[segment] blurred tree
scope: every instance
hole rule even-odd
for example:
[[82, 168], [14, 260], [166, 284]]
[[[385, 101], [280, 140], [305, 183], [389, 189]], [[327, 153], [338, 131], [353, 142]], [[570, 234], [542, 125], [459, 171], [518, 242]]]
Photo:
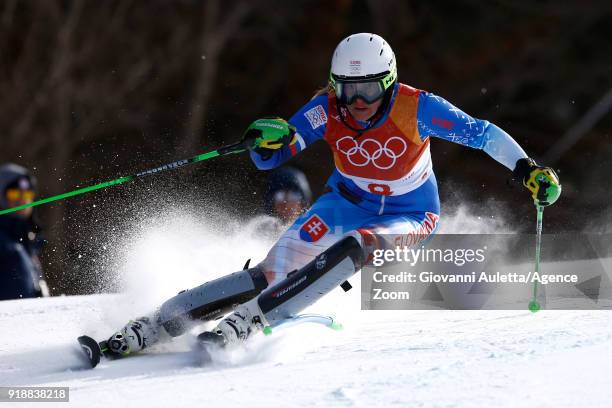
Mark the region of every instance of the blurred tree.
[[220, 64], [219, 59], [221, 54], [231, 38], [238, 35], [244, 20], [253, 10], [261, 6], [257, 1], [241, 1], [233, 7], [223, 7], [221, 0], [210, 0], [202, 3], [201, 7], [204, 21], [199, 37], [199, 46], [198, 50], [201, 56], [202, 64], [194, 64], [197, 68], [193, 85], [194, 90], [188, 122], [185, 128], [185, 133], [178, 150], [181, 154], [196, 151], [200, 148], [202, 131], [206, 118], [207, 107], [213, 95], [214, 87], [218, 74]]
[[[239, 0], [107, 0], [6, 0], [0, 3], [0, 127], [0, 161], [14, 161], [30, 168], [39, 179], [43, 197], [117, 177], [237, 140], [247, 123], [263, 115], [290, 116], [327, 81], [331, 54], [338, 41], [352, 32], [373, 31], [384, 35], [397, 54], [400, 81], [442, 95], [473, 115], [493, 121], [514, 136], [529, 153], [540, 157], [612, 87], [612, 53], [608, 52], [611, 30], [612, 5], [605, 1], [527, 2], [496, 1], [336, 0], [255, 1]], [[170, 205], [162, 193], [179, 193], [184, 200], [196, 202], [206, 195], [237, 213], [252, 214], [255, 210], [253, 195], [262, 193], [265, 177], [257, 172], [245, 157], [235, 156], [136, 185], [122, 187], [39, 208], [41, 217], [51, 229], [44, 259], [59, 292], [78, 293], [92, 288], [67, 277], [95, 268], [76, 260], [85, 247], [99, 253], [107, 230], [120, 234], [124, 220], [143, 215], [139, 210]], [[584, 222], [576, 214], [597, 215], [609, 207], [610, 185], [597, 176], [612, 171], [609, 161], [611, 117], [604, 114], [558, 162], [565, 194], [546, 218], [551, 227], [579, 230]], [[534, 211], [528, 200], [517, 202], [504, 184], [509, 175], [478, 152], [434, 141], [432, 149], [444, 203], [451, 204], [458, 184], [468, 195], [515, 203], [513, 221], [530, 229]], [[327, 147], [321, 142], [296, 159], [311, 180], [314, 194], [320, 192], [332, 166]], [[496, 211], [483, 205], [482, 213]]]

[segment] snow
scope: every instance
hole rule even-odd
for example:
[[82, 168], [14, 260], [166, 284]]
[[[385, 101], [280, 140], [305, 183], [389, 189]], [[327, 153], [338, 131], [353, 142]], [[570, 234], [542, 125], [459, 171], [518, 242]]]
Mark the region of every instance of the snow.
[[338, 332], [318, 325], [295, 326], [266, 337], [257, 335], [246, 349], [224, 354], [210, 366], [201, 364], [198, 354], [189, 347], [190, 335], [152, 349], [146, 354], [112, 362], [104, 361], [94, 370], [85, 370], [75, 338], [85, 332], [98, 336], [108, 336], [116, 327], [96, 323], [104, 320], [106, 305], [122, 301], [122, 295], [94, 295], [8, 301], [0, 303], [0, 385], [70, 386], [70, 405], [100, 407], [126, 404], [151, 407], [184, 406], [206, 406], [213, 403], [294, 406], [521, 406], [609, 406], [612, 335], [609, 311], [544, 311], [534, 314], [527, 311], [359, 311], [358, 289], [347, 294], [338, 291], [314, 306], [313, 311], [329, 312], [336, 303], [344, 306], [334, 314], [346, 328]]
[[[145, 220], [133, 245], [116, 241], [113, 265], [120, 267], [124, 293], [32, 299], [0, 302], [0, 386], [69, 386], [71, 403], [55, 403], [50, 405], [94, 407], [125, 406], [167, 407], [171, 406], [202, 407], [221, 404], [225, 406], [304, 406], [517, 407], [610, 406], [612, 361], [612, 328], [610, 311], [490, 311], [360, 311], [360, 283], [357, 275], [350, 281], [354, 288], [346, 294], [338, 288], [307, 311], [335, 315], [345, 328], [338, 332], [319, 325], [305, 324], [254, 337], [244, 348], [218, 355], [212, 364], [203, 364], [191, 346], [197, 330], [134, 357], [109, 362], [105, 360], [94, 370], [86, 369], [75, 338], [84, 333], [99, 339], [107, 337], [130, 318], [138, 316], [181, 289], [240, 268], [249, 254], [262, 253], [272, 240], [254, 239], [230, 233], [223, 240], [196, 222], [152, 224]], [[201, 261], [214, 255], [215, 263]], [[22, 403], [19, 408], [36, 404]]]

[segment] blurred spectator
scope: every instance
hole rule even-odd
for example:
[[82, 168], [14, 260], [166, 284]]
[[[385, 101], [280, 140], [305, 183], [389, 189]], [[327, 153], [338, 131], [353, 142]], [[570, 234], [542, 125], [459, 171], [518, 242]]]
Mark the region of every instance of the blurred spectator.
[[[48, 296], [48, 288], [42, 276], [42, 271], [38, 256], [43, 241], [37, 238], [36, 233], [39, 229], [32, 217], [32, 207], [16, 212], [0, 216], [0, 300]], [[24, 167], [13, 164], [0, 165], [0, 209], [6, 209], [32, 202], [35, 196], [35, 180]]]
[[292, 222], [310, 206], [312, 198], [311, 189], [304, 173], [297, 169], [292, 167], [282, 167], [271, 172], [268, 181], [268, 187], [264, 198], [265, 202], [265, 210], [267, 214], [278, 218], [285, 224]]

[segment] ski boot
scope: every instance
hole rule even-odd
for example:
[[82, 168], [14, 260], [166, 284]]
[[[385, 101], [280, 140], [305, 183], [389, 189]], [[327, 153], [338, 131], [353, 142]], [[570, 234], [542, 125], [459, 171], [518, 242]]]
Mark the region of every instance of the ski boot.
[[257, 299], [253, 299], [247, 303], [237, 306], [233, 312], [222, 320], [212, 331], [208, 331], [201, 333], [198, 337], [198, 343], [200, 347], [206, 354], [205, 360], [210, 360], [210, 353], [215, 349], [220, 349], [234, 346], [246, 341], [252, 333], [263, 329], [264, 325], [261, 312], [257, 303]]
[[142, 317], [130, 322], [120, 330], [114, 334], [106, 341], [107, 351], [110, 357], [124, 357], [132, 353], [137, 352], [157, 342], [160, 336], [160, 327], [156, 322], [156, 318]]

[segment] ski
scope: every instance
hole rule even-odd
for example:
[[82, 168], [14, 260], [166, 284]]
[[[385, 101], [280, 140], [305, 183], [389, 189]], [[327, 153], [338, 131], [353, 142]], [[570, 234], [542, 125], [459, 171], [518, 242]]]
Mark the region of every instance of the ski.
[[331, 316], [318, 314], [301, 314], [296, 316], [288, 317], [273, 327], [269, 326], [264, 327], [263, 331], [264, 335], [268, 335], [272, 334], [273, 330], [288, 328], [297, 325], [307, 323], [311, 323], [323, 325], [334, 330], [341, 330], [343, 327], [336, 319]]
[[[279, 330], [283, 330], [300, 324], [309, 323], [319, 324], [335, 330], [340, 330], [344, 327], [331, 316], [316, 314], [300, 314], [283, 319], [279, 321], [275, 322], [274, 326], [265, 326], [262, 331], [265, 336], [269, 336], [275, 333]], [[225, 343], [221, 335], [213, 332], [206, 331], [197, 336], [197, 348], [201, 355], [201, 361], [204, 363], [209, 363], [213, 361], [213, 355], [216, 350], [220, 350], [225, 347]]]
[[[273, 326], [265, 326], [262, 333], [267, 336], [278, 330], [283, 330], [301, 324], [310, 323], [319, 324], [334, 330], [341, 330], [343, 327], [336, 319], [330, 316], [318, 314], [302, 314], [286, 318]], [[109, 353], [106, 341], [98, 342], [89, 336], [83, 335], [77, 339], [85, 357], [91, 368], [95, 368], [99, 363], [102, 357], [110, 359], [115, 359], [120, 356]], [[203, 332], [197, 337], [200, 350], [208, 352], [204, 346], [216, 343], [219, 348], [223, 346], [213, 333], [209, 332]]]

